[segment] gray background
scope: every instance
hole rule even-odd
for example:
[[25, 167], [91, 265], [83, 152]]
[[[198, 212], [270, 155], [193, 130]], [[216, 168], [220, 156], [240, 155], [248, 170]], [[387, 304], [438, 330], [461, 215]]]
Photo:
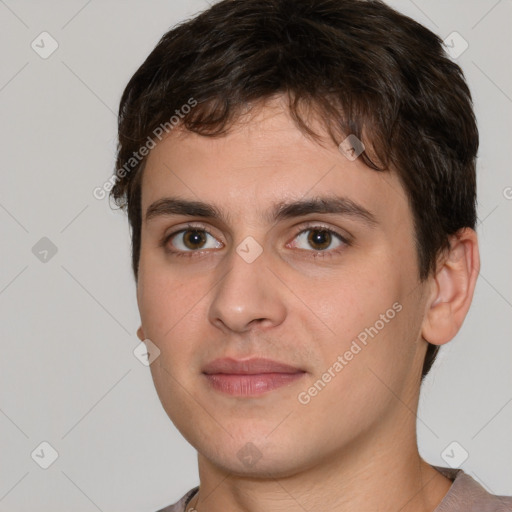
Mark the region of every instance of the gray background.
[[[139, 319], [130, 267], [128, 222], [123, 212], [111, 211], [108, 200], [96, 200], [91, 193], [113, 173], [117, 106], [125, 84], [165, 31], [177, 22], [207, 7], [206, 0], [98, 1], [44, 1], [0, 0], [0, 92], [2, 159], [0, 190], [0, 344], [0, 511], [28, 511], [151, 511], [176, 500], [198, 482], [195, 450], [182, 439], [159, 404], [148, 369], [133, 356]], [[390, 3], [444, 37], [457, 30], [470, 45], [458, 59], [473, 91], [481, 135], [479, 158], [479, 208], [482, 267], [473, 307], [460, 334], [444, 348], [422, 391], [417, 432], [422, 455], [431, 463], [446, 466], [441, 453], [455, 440], [470, 454], [461, 467], [494, 493], [512, 495], [512, 327], [511, 216], [512, 178], [508, 165], [511, 140], [512, 85], [510, 66], [512, 4], [511, 0], [453, 1], [400, 0]], [[43, 30], [49, 32], [60, 47], [45, 60], [30, 47]], [[30, 455], [45, 440], [60, 454], [48, 469], [42, 469]], [[31, 250], [45, 236], [58, 248], [43, 263]], [[40, 461], [50, 453], [39, 449]]]

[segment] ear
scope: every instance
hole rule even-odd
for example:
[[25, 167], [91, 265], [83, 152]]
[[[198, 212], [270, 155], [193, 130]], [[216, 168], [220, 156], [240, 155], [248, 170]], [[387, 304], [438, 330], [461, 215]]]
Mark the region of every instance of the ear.
[[137, 334], [138, 338], [142, 341], [144, 341], [146, 338], [143, 331], [142, 326], [140, 326], [137, 330]]
[[473, 229], [463, 228], [450, 237], [450, 248], [439, 261], [435, 275], [430, 277], [431, 283], [431, 291], [426, 307], [426, 313], [422, 328], [422, 335], [425, 340], [434, 345], [442, 345], [450, 341], [459, 330], [469, 309], [472, 300], [476, 282], [480, 269], [480, 264], [477, 235]]

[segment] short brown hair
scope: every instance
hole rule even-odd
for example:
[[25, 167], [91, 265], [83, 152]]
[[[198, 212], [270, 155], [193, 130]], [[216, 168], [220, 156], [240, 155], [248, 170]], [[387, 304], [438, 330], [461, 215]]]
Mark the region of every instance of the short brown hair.
[[[166, 33], [126, 86], [119, 106], [117, 169], [116, 182], [110, 194], [119, 206], [127, 209], [132, 232], [132, 269], [137, 280], [141, 237], [141, 178], [146, 158], [140, 159], [128, 172], [126, 165], [157, 129], [179, 112], [179, 124], [186, 129], [207, 136], [223, 136], [247, 108], [275, 95], [286, 94], [290, 113], [300, 130], [309, 136], [318, 137], [305, 120], [304, 113], [313, 112], [322, 120], [332, 140], [338, 145], [348, 134], [357, 136], [368, 149], [360, 156], [367, 165], [377, 171], [395, 169], [407, 194], [413, 215], [420, 279], [425, 279], [435, 270], [438, 254], [448, 247], [448, 237], [464, 227], [474, 228], [476, 221], [476, 186], [475, 165], [479, 139], [470, 93], [461, 68], [448, 58], [439, 37], [418, 23], [377, 0], [224, 0]], [[423, 368], [422, 378], [430, 371], [439, 347], [429, 344]], [[196, 103], [185, 115], [180, 110], [192, 97]]]

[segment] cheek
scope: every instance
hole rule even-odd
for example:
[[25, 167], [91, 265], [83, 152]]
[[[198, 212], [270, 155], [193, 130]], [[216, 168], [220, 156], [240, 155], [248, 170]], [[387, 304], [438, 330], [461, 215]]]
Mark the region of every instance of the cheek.
[[308, 383], [302, 388], [301, 402], [301, 414], [307, 428], [314, 428], [320, 422], [325, 430], [325, 439], [335, 439], [340, 436], [339, 427], [341, 417], [346, 434], [364, 431], [381, 418], [396, 400], [394, 393], [400, 394], [411, 368], [413, 356], [413, 342], [407, 338], [410, 320], [403, 305], [391, 295], [384, 297], [378, 292], [357, 300], [361, 295], [345, 294], [342, 299], [338, 298], [338, 305], [343, 305], [336, 316], [337, 309], [327, 309], [331, 326], [335, 334], [330, 333], [329, 337], [319, 339], [316, 348], [321, 355], [321, 364], [317, 365]]
[[155, 273], [151, 274], [146, 272], [139, 273], [139, 280], [137, 296], [139, 309], [143, 326], [146, 336], [154, 341], [161, 339], [166, 331], [172, 326], [173, 320], [173, 315], [178, 313], [173, 306], [173, 295], [169, 293], [169, 289], [164, 279], [157, 279]]
[[407, 296], [400, 291], [404, 286], [399, 272], [392, 274], [384, 272], [385, 266], [378, 269], [373, 266], [361, 272], [353, 272], [326, 280], [318, 280], [313, 285], [305, 281], [294, 289], [307, 307], [299, 305], [297, 311], [304, 332], [314, 339], [315, 349], [320, 357], [321, 363], [315, 367], [315, 379], [321, 378], [326, 371], [336, 375], [336, 384], [328, 384], [334, 393], [327, 399], [336, 401], [340, 399], [353, 400], [353, 389], [350, 397], [344, 395], [348, 388], [355, 383], [363, 389], [379, 381], [368, 369], [373, 369], [377, 375], [387, 375], [393, 380], [407, 370], [408, 358], [412, 357], [413, 340], [410, 331], [413, 318], [404, 303]]
[[138, 293], [139, 308], [145, 335], [160, 349], [160, 355], [150, 366], [153, 381], [159, 398], [172, 421], [179, 421], [187, 409], [186, 403], [191, 400], [188, 391], [193, 389], [193, 376], [200, 370], [194, 366], [196, 359], [198, 340], [202, 339], [200, 332], [206, 313], [201, 298], [204, 293], [199, 293], [198, 287], [191, 286], [175, 276], [169, 276], [165, 271], [159, 272], [155, 266], [151, 271], [141, 272]]
[[324, 343], [324, 347], [342, 348], [362, 331], [378, 322], [382, 331], [380, 315], [391, 309], [385, 320], [390, 317], [394, 318], [396, 312], [391, 308], [400, 296], [400, 289], [399, 276], [391, 276], [373, 265], [362, 271], [340, 272], [325, 278], [317, 279], [313, 281], [306, 279], [299, 281], [295, 279], [294, 292], [301, 301], [294, 306], [300, 313], [302, 321], [311, 327], [315, 324], [325, 332], [328, 343]]
[[188, 281], [177, 275], [175, 271], [171, 271], [170, 267], [163, 262], [161, 256], [150, 251], [142, 250], [141, 256], [137, 289], [137, 300], [143, 326], [148, 338], [161, 339], [191, 308], [189, 303], [194, 303], [196, 287]]
[[208, 329], [207, 323], [209, 302], [211, 296], [208, 292], [214, 284], [209, 278], [176, 272], [156, 262], [152, 264], [148, 261], [146, 266], [141, 268], [137, 293], [140, 313], [145, 335], [160, 348], [160, 355], [157, 361], [159, 365], [150, 365], [156, 384], [165, 387], [174, 386], [175, 379], [184, 384], [192, 379], [194, 375], [200, 372], [198, 354], [200, 349], [202, 358], [208, 358], [211, 347], [207, 336], [212, 334]]
[[189, 298], [189, 294], [184, 294], [183, 286], [175, 280], [169, 279], [165, 272], [159, 272], [157, 268], [153, 267], [149, 270], [141, 265], [139, 273], [139, 280], [137, 290], [137, 297], [141, 320], [145, 336], [151, 340], [160, 350], [160, 355], [150, 367], [158, 390], [161, 379], [166, 380], [166, 369], [173, 375], [175, 374], [175, 365], [179, 368], [184, 366], [182, 363], [185, 356], [182, 352], [187, 346], [185, 336], [190, 334], [190, 326], [195, 324], [188, 318], [193, 312], [187, 315]]

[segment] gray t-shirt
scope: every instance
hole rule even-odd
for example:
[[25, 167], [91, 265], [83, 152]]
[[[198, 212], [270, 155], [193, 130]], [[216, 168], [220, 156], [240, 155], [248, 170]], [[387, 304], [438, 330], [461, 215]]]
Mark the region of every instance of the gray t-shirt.
[[[433, 512], [512, 512], [512, 496], [500, 496], [491, 494], [484, 489], [481, 485], [470, 476], [459, 469], [442, 468], [437, 466], [432, 466], [453, 482], [448, 492]], [[189, 491], [176, 503], [159, 510], [158, 512], [186, 512], [186, 507], [199, 488], [195, 487]]]

